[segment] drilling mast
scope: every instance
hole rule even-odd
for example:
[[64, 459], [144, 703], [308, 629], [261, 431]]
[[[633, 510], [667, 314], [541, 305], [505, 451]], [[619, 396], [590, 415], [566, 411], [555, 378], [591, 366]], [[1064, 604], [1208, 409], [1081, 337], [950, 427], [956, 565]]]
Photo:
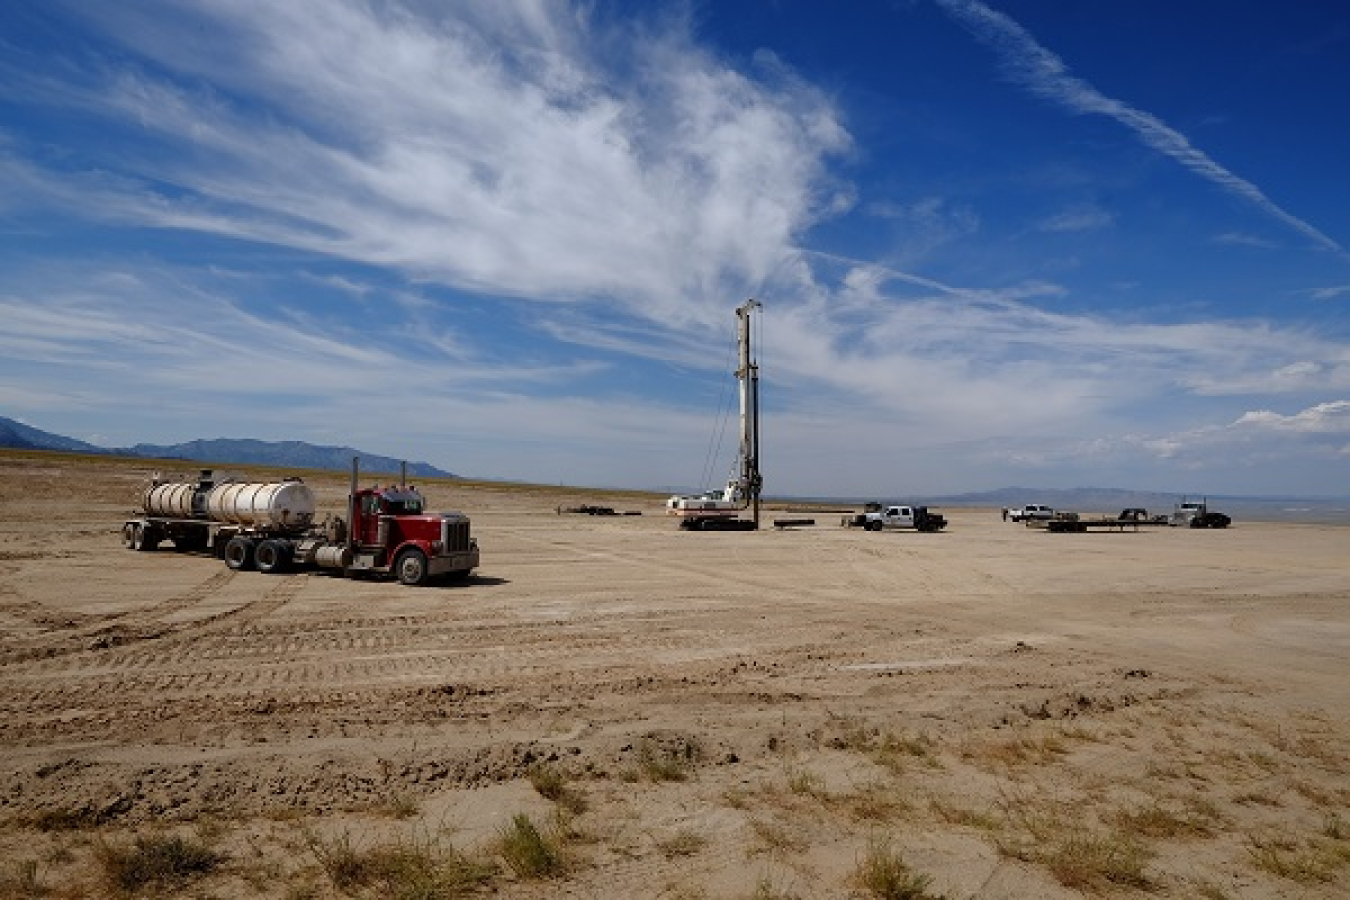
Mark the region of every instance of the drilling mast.
[[759, 467], [759, 421], [758, 364], [752, 352], [751, 311], [763, 308], [758, 300], [750, 299], [737, 309], [739, 360], [736, 376], [739, 383], [740, 427], [740, 487], [751, 508], [755, 528], [759, 527], [762, 478]]
[[[682, 529], [699, 530], [757, 530], [759, 526], [762, 479], [760, 471], [758, 365], [752, 350], [751, 312], [763, 306], [758, 300], [750, 299], [736, 309], [739, 357], [735, 375], [738, 381], [740, 423], [740, 442], [738, 450], [738, 467], [733, 469], [724, 489], [710, 491], [697, 495], [676, 495], [669, 498], [666, 505], [668, 514], [680, 517]], [[739, 512], [748, 508], [752, 509], [753, 520], [739, 519]]]

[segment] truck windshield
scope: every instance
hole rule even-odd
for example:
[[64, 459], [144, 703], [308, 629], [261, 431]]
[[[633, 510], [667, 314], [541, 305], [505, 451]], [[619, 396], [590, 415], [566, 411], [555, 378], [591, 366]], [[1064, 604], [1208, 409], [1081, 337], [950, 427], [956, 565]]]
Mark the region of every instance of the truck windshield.
[[421, 514], [423, 510], [423, 498], [418, 492], [407, 490], [387, 491], [384, 496], [384, 510], [387, 514], [396, 515], [404, 515]]

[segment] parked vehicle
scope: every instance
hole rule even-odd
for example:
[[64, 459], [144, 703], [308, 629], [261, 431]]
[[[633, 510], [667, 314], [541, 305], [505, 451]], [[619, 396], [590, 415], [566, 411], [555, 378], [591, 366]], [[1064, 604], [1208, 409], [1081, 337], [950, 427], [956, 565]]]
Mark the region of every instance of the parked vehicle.
[[1195, 501], [1184, 498], [1176, 506], [1172, 516], [1171, 525], [1195, 528], [1212, 528], [1219, 529], [1228, 527], [1232, 521], [1231, 517], [1225, 514], [1209, 510], [1206, 498]]
[[879, 510], [862, 514], [862, 526], [865, 530], [876, 531], [901, 529], [928, 532], [941, 531], [947, 524], [946, 518], [925, 506], [889, 505]]
[[298, 477], [263, 484], [217, 479], [211, 470], [203, 470], [197, 482], [154, 482], [142, 495], [143, 514], [126, 521], [122, 530], [124, 545], [136, 551], [153, 551], [166, 539], [178, 550], [213, 550], [232, 570], [255, 569], [268, 574], [311, 568], [336, 570], [349, 576], [365, 573], [394, 575], [405, 585], [420, 585], [437, 575], [463, 580], [479, 565], [479, 550], [468, 517], [458, 512], [426, 513], [421, 493], [405, 484], [358, 489], [359, 462], [354, 458], [346, 519], [334, 516], [316, 524], [314, 492]]
[[1008, 518], [1015, 522], [1022, 522], [1034, 520], [1050, 520], [1055, 518], [1055, 511], [1049, 506], [1034, 504], [1025, 504], [1022, 508], [1008, 510]]

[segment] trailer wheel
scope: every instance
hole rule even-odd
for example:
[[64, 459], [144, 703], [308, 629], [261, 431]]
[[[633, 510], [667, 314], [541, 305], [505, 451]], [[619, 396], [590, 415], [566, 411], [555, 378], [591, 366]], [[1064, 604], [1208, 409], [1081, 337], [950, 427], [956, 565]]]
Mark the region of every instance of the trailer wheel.
[[136, 532], [138, 525], [133, 522], [128, 522], [124, 524], [122, 531], [122, 541], [125, 548], [130, 549], [135, 549], [136, 543]]
[[425, 554], [418, 549], [408, 549], [399, 554], [396, 560], [394, 569], [400, 582], [405, 585], [418, 586], [426, 582], [428, 574], [428, 563]]
[[234, 536], [225, 546], [224, 557], [227, 567], [233, 570], [243, 570], [253, 568], [255, 563], [253, 540], [240, 536]]
[[275, 540], [266, 540], [258, 544], [254, 553], [255, 562], [259, 571], [268, 574], [278, 574], [283, 572], [289, 567], [290, 557], [289, 547], [283, 543]]
[[139, 551], [153, 551], [158, 547], [159, 535], [148, 525], [138, 522], [134, 527], [132, 538], [132, 549]]

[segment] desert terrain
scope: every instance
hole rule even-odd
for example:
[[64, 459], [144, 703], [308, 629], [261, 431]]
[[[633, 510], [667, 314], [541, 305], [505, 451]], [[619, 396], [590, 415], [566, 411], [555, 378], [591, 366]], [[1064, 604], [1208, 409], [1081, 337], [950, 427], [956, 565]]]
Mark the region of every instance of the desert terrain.
[[[951, 524], [943, 534], [871, 533], [840, 527], [840, 512], [766, 506], [765, 518], [815, 516], [815, 527], [715, 534], [678, 531], [656, 496], [436, 481], [420, 485], [431, 507], [469, 513], [483, 561], [469, 582], [413, 588], [382, 580], [231, 571], [211, 555], [124, 549], [119, 533], [157, 463], [4, 451], [0, 469], [0, 897], [178, 896], [208, 898], [452, 897], [719, 898], [1061, 898], [1130, 895], [1176, 898], [1337, 898], [1350, 896], [1350, 528], [1237, 521], [1228, 531], [1173, 529], [1057, 535], [1001, 521], [998, 510], [943, 509]], [[341, 512], [347, 476], [305, 473], [326, 511]], [[602, 517], [558, 514], [558, 507], [594, 502], [642, 515]], [[190, 479], [192, 464], [162, 465]]]

